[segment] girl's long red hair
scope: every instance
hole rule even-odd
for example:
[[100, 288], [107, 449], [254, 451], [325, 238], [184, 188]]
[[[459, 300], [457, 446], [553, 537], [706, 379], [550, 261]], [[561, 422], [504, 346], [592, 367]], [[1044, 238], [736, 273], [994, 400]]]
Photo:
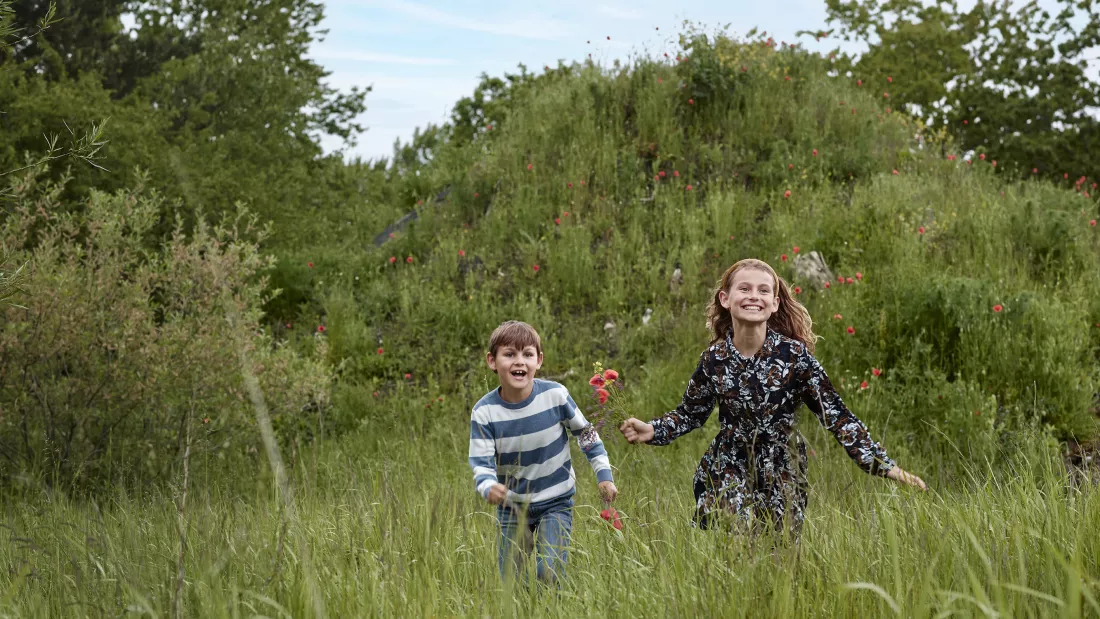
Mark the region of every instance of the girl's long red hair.
[[731, 313], [720, 304], [719, 294], [724, 290], [728, 292], [733, 282], [734, 275], [740, 270], [750, 268], [761, 270], [769, 274], [776, 283], [775, 287], [779, 300], [779, 307], [768, 320], [768, 326], [774, 331], [803, 343], [811, 354], [814, 353], [817, 336], [813, 335], [811, 318], [805, 307], [794, 298], [786, 281], [779, 277], [772, 267], [765, 262], [755, 259], [743, 259], [727, 269], [718, 282], [711, 301], [707, 308], [707, 324], [713, 335], [712, 344], [720, 341], [733, 332], [733, 321]]

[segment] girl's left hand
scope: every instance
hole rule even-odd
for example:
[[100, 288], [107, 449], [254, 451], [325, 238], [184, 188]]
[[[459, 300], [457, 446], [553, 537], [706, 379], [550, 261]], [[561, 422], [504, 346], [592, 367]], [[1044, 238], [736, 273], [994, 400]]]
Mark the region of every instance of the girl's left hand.
[[917, 476], [902, 470], [899, 466], [895, 466], [887, 473], [887, 477], [895, 480], [918, 488], [924, 491], [928, 490], [924, 481]]
[[614, 483], [610, 481], [603, 481], [598, 484], [598, 486], [604, 502], [609, 503], [613, 502], [617, 497], [617, 489]]

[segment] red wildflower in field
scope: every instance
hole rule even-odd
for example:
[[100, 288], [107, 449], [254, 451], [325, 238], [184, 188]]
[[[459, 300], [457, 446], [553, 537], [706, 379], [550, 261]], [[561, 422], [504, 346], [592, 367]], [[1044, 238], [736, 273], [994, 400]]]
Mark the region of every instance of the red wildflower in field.
[[986, 158], [986, 157], [985, 153], [982, 153], [978, 155], [980, 160], [985, 160]]
[[290, 323], [286, 323], [285, 327], [288, 329], [290, 329], [292, 328], [292, 324]]
[[855, 331], [854, 327], [850, 326], [846, 328], [846, 330], [848, 334], [853, 334], [856, 332]]
[[995, 304], [992, 309], [995, 313], [999, 313], [1003, 310], [1003, 306], [1000, 304]]
[[599, 404], [606, 404], [610, 395], [610, 394], [606, 389], [600, 388], [595, 391]]
[[391, 256], [389, 260], [390, 263], [392, 264], [396, 262], [397, 260], [398, 259], [394, 256]]
[[730, 240], [734, 240], [736, 236], [731, 234], [729, 238]]
[[674, 170], [673, 175], [675, 177], [679, 177], [680, 175], [678, 171], [676, 170]]
[[846, 278], [846, 283], [849, 284], [853, 284], [854, 282], [852, 278], [851, 277], [847, 277], [849, 278]]
[[1097, 223], [1097, 219], [1093, 219], [1089, 221], [1089, 225], [1092, 227], [1095, 227]]
[[600, 513], [601, 518], [608, 522], [612, 522], [612, 526], [617, 530], [622, 530], [622, 524], [618, 512], [613, 508], [605, 508]]
[[863, 390], [867, 389], [868, 388], [868, 384], [867, 381], [862, 381], [860, 384], [860, 389]]
[[968, 125], [968, 120], [964, 119], [962, 122], [964, 125]]
[[825, 282], [824, 286], [827, 290], [828, 289], [831, 287], [831, 283], [829, 282]]
[[892, 80], [893, 82], [892, 76], [888, 76], [887, 79], [888, 83], [892, 83]]
[[818, 155], [818, 151], [816, 148], [812, 150], [812, 156], [816, 157]]
[[790, 170], [793, 170], [794, 166], [793, 163], [791, 163], [788, 165], [788, 169]]
[[311, 262], [307, 262], [307, 267], [309, 268], [313, 268], [313, 263]]
[[384, 349], [381, 347], [380, 346], [377, 350], [377, 354], [380, 355], [384, 354]]
[[1037, 168], [1032, 168], [1032, 174], [1037, 174]]
[[532, 267], [533, 271], [537, 272], [540, 270], [540, 266], [537, 264], [533, 264]]
[[559, 218], [555, 218], [554, 220], [555, 224], [560, 225], [561, 221], [561, 219]]
[[861, 79], [857, 79], [857, 86], [862, 86], [862, 82], [863, 83]]
[[688, 184], [685, 188], [686, 191], [691, 191], [692, 189], [692, 185]]
[[603, 374], [603, 378], [608, 382], [612, 382], [616, 381], [619, 377], [619, 373], [612, 369], [606, 369]]
[[479, 197], [479, 193], [477, 192], [475, 192], [474, 195], [475, 198]]
[[589, 381], [589, 384], [595, 387], [601, 388], [605, 385], [606, 381], [602, 373], [597, 373], [592, 376]]
[[894, 175], [898, 175], [899, 173], [897, 169], [893, 169], [892, 174]]
[[532, 164], [528, 164], [527, 166], [527, 170], [532, 170], [533, 166]]
[[325, 326], [324, 325], [320, 325], [317, 327], [317, 331], [321, 333], [325, 332], [326, 330]]
[[785, 262], [788, 258], [787, 254], [782, 254], [781, 257], [781, 261]]
[[374, 391], [372, 395], [375, 399], [376, 398], [379, 396], [379, 392], [378, 391]]
[[991, 166], [995, 168], [997, 165], [997, 161], [992, 159]]
[[889, 98], [889, 94], [888, 92], [884, 92], [883, 95], [884, 98]]
[[793, 290], [796, 295], [799, 294], [801, 294], [802, 290], [799, 286], [795, 286]]
[[876, 368], [872, 368], [872, 372], [873, 376], [877, 377], [881, 375], [882, 371], [880, 369]]
[[918, 232], [923, 235], [925, 232], [925, 228], [922, 226], [918, 228]]
[[791, 195], [791, 191], [790, 190], [786, 190], [784, 193], [784, 198], [790, 198]]
[[845, 279], [844, 276], [840, 275], [838, 275], [837, 278], [838, 282], [842, 284], [845, 283]]
[[967, 160], [966, 161], [967, 165], [972, 165], [973, 161], [974, 160], [969, 159]]
[[392, 239], [395, 238], [395, 234], [391, 232], [388, 237]]
[[690, 98], [689, 97], [688, 103], [689, 105], [693, 105], [694, 104], [694, 100]]
[[573, 186], [574, 185], [570, 182], [568, 183], [567, 184], [567, 188], [570, 188], [570, 190]]
[[950, 154], [946, 156], [948, 161], [953, 161], [956, 159], [956, 155], [952, 154]]
[[581, 180], [580, 183], [581, 186], [585, 186], [586, 182], [585, 180]]
[[406, 262], [410, 264], [413, 263], [414, 260], [412, 256], [408, 256], [406, 259]]
[[862, 280], [863, 276], [861, 272], [857, 272], [855, 275], [856, 279], [858, 280]]
[[662, 171], [659, 172], [659, 176], [662, 178], [664, 178], [666, 176], [666, 172], [662, 170]]
[[743, 72], [747, 72], [747, 68], [743, 66], [741, 68], [742, 73]]
[[1064, 173], [1064, 179], [1068, 179], [1068, 173]]
[[840, 314], [838, 313], [833, 316], [834, 320], [842, 320], [843, 318], [844, 317]]
[[798, 246], [794, 246], [792, 247], [792, 251], [794, 254], [798, 254], [800, 250], [800, 247]]
[[404, 378], [407, 380], [411, 380], [412, 376], [411, 373], [405, 373]]
[[569, 217], [569, 212], [567, 211], [565, 212], [563, 212], [562, 217]]
[[791, 79], [792, 78], [788, 75], [786, 76], [785, 77], [785, 81], [790, 81]]

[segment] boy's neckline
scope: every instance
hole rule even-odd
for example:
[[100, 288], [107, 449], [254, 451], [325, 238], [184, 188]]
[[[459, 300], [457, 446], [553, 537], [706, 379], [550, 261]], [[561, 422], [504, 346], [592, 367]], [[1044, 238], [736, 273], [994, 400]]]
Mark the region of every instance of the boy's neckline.
[[534, 379], [531, 384], [530, 391], [527, 396], [517, 402], [513, 402], [505, 399], [503, 395], [503, 389], [500, 385], [492, 392], [500, 405], [510, 409], [517, 409], [522, 408], [530, 404], [533, 400], [536, 394], [536, 386], [538, 379]]

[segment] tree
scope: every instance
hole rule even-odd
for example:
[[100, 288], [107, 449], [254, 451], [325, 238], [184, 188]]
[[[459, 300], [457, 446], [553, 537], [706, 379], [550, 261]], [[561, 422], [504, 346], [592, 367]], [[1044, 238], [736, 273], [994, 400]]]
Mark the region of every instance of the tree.
[[1092, 1], [1059, 0], [1061, 9], [1056, 15], [1044, 10], [1034, 1], [1015, 8], [1009, 0], [980, 1], [968, 11], [961, 11], [956, 0], [938, 0], [929, 6], [918, 0], [827, 0], [828, 24], [836, 24], [843, 39], [865, 42], [869, 50], [858, 56], [836, 53], [837, 69], [884, 93], [930, 126], [947, 128], [963, 149], [983, 151], [1027, 176], [1033, 171], [1074, 178], [1099, 172], [1092, 148], [1100, 148], [1100, 122], [1095, 115], [1100, 103], [1100, 84], [1087, 77], [1089, 56], [1100, 43], [1100, 14]]

